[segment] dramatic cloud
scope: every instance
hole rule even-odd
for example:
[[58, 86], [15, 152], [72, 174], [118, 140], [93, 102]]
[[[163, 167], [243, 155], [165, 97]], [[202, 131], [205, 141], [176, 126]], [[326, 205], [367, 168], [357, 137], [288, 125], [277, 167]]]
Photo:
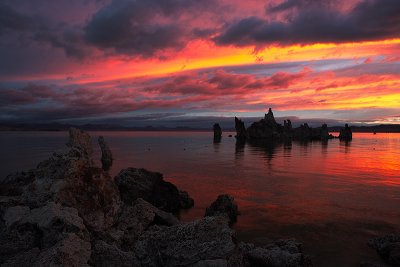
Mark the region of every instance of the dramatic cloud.
[[205, 13], [212, 8], [216, 8], [216, 2], [212, 0], [199, 1], [193, 0], [149, 0], [145, 1], [127, 0], [121, 0], [119, 1], [114, 1], [109, 5], [103, 8], [92, 17], [85, 29], [85, 36], [87, 41], [93, 45], [101, 48], [112, 49], [118, 53], [147, 57], [166, 49], [179, 50], [183, 48], [190, 39], [196, 36], [206, 36], [209, 34], [208, 29], [204, 29], [198, 28], [192, 24], [188, 14], [195, 16], [200, 11]]
[[267, 10], [272, 13], [285, 11], [291, 9], [295, 9], [295, 12], [287, 17], [285, 21], [271, 20], [267, 17], [248, 17], [240, 20], [234, 23], [227, 23], [225, 30], [215, 38], [216, 43], [222, 45], [229, 45], [246, 46], [250, 45], [259, 46], [274, 44], [288, 45], [293, 44], [334, 43], [365, 41], [395, 38], [400, 37], [400, 4], [399, 0], [368, 0], [362, 1], [357, 4], [348, 12], [344, 13], [332, 8], [333, 2], [316, 1], [306, 0], [288, 0], [278, 5]]
[[[97, 121], [122, 117], [131, 123], [153, 121], [159, 113], [164, 121], [188, 123], [190, 119], [201, 121], [200, 117], [209, 118], [242, 114], [246, 117], [256, 117], [272, 106], [278, 115], [287, 116], [298, 115], [300, 119], [325, 117], [334, 120], [343, 120], [336, 111], [345, 110], [354, 121], [395, 118], [399, 113], [400, 61], [400, 0], [273, 0], [269, 1], [211, 0], [20, 0], [1, 0], [0, 8], [0, 120], [34, 122], [57, 121]], [[373, 116], [358, 110], [373, 110]]]

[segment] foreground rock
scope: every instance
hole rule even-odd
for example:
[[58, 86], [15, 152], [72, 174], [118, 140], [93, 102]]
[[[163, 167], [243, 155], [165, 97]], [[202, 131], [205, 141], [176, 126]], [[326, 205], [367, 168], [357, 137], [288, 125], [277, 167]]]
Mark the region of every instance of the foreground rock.
[[163, 180], [163, 175], [141, 169], [129, 168], [121, 171], [114, 181], [105, 170], [93, 164], [91, 140], [89, 135], [77, 129], [70, 129], [69, 151], [64, 154], [55, 154], [45, 161], [41, 162], [35, 170], [11, 175], [0, 181], [0, 266], [199, 266], [309, 266], [298, 243], [282, 241], [263, 247], [256, 247], [252, 244], [238, 243], [229, 224], [237, 215], [237, 207], [232, 197], [225, 195], [219, 197], [207, 211], [208, 216], [192, 222], [182, 223], [172, 214], [166, 211], [177, 211], [181, 208], [193, 205], [193, 201], [186, 192], [178, 190], [174, 185]]
[[206, 209], [205, 216], [225, 216], [229, 219], [229, 223], [233, 223], [236, 222], [238, 214], [239, 214], [238, 207], [236, 203], [235, 204], [234, 199], [232, 196], [228, 195], [219, 195], [216, 201], [213, 202], [210, 207]]
[[393, 265], [396, 266], [400, 266], [400, 236], [392, 235], [387, 235], [385, 236], [384, 236], [372, 239], [368, 242], [369, 246], [370, 246], [375, 249], [381, 257], [383, 259], [388, 263]]
[[144, 169], [130, 168], [122, 170], [115, 178], [115, 181], [121, 193], [121, 198], [125, 203], [131, 205], [137, 198], [142, 198], [160, 209], [170, 212], [176, 212], [182, 209], [191, 207], [194, 203], [185, 192], [179, 192], [176, 186], [171, 183], [164, 181], [162, 174], [155, 172], [151, 172]]

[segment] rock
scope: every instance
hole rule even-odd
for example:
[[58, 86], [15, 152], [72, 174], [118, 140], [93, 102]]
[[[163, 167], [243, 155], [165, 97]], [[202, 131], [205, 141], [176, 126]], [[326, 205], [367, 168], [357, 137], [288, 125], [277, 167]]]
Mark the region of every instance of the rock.
[[228, 261], [224, 259], [218, 259], [214, 260], [206, 260], [200, 261], [193, 265], [193, 267], [228, 267]]
[[329, 133], [328, 129], [327, 124], [323, 124], [320, 130], [320, 139], [323, 141], [327, 141], [325, 140], [331, 139], [331, 135]]
[[144, 200], [139, 198], [134, 202], [133, 206], [124, 205], [124, 206], [118, 219], [117, 220], [114, 228], [121, 232], [121, 234], [115, 238], [116, 244], [125, 249], [130, 249], [140, 236], [144, 233], [146, 229], [152, 225], [161, 225], [170, 226], [179, 224], [179, 220], [173, 215], [169, 213], [160, 210]]
[[[6, 228], [2, 230], [0, 238], [3, 242], [1, 244], [0, 262], [4, 261], [9, 266], [18, 266], [20, 262], [29, 262], [36, 266], [55, 266], [53, 265], [84, 266], [87, 262], [90, 255], [90, 245], [88, 233], [82, 219], [75, 208], [65, 207], [53, 202], [49, 202], [46, 206], [30, 210], [29, 207], [14, 206], [6, 210], [3, 218], [5, 222]], [[19, 254], [23, 257], [18, 258]]]
[[379, 237], [369, 240], [368, 245], [376, 250], [381, 257], [383, 259], [388, 263], [396, 266], [400, 266], [400, 236], [392, 235], [388, 235], [380, 237]]
[[264, 118], [266, 125], [270, 128], [274, 130], [276, 129], [278, 125], [275, 120], [274, 115], [271, 108], [269, 108], [269, 110], [267, 114], [265, 114]]
[[382, 265], [380, 265], [372, 263], [363, 263], [359, 266], [362, 267], [385, 267]]
[[90, 262], [92, 266], [105, 267], [113, 266], [124, 267], [128, 267], [141, 266], [140, 261], [139, 263], [135, 256], [132, 252], [126, 252], [119, 249], [118, 247], [110, 245], [103, 241], [100, 240], [95, 243], [93, 250]]
[[58, 243], [51, 247], [42, 251], [35, 262], [35, 266], [89, 266], [88, 263], [91, 253], [91, 246], [90, 242], [83, 240], [76, 235], [72, 233], [67, 235], [64, 239], [58, 242]]
[[189, 196], [188, 192], [184, 191], [179, 191], [180, 198], [180, 202], [181, 208], [186, 209], [190, 208], [194, 206], [194, 200]]
[[210, 207], [206, 209], [205, 216], [218, 216], [222, 215], [228, 217], [231, 224], [235, 222], [236, 222], [238, 214], [239, 214], [238, 207], [234, 201], [233, 197], [229, 195], [219, 195], [216, 201], [213, 202]]
[[9, 227], [15, 223], [22, 220], [24, 218], [29, 216], [30, 214], [30, 208], [26, 206], [14, 206], [7, 209], [3, 217], [3, 221], [4, 220], [6, 226]]
[[246, 260], [250, 263], [250, 266], [257, 266], [280, 267], [282, 266], [289, 267], [312, 266], [308, 258], [303, 255], [302, 251], [301, 244], [293, 240], [280, 240], [273, 243], [267, 245], [263, 247], [257, 247], [251, 248], [251, 246], [246, 248], [244, 252], [244, 256]]
[[164, 181], [162, 174], [155, 172], [151, 172], [144, 169], [129, 168], [121, 171], [115, 178], [115, 183], [117, 184], [120, 191], [122, 200], [127, 204], [130, 205], [138, 198], [142, 198], [162, 210], [169, 212], [177, 212], [183, 208], [187, 208], [192, 202], [185, 193], [180, 193], [174, 184]]
[[109, 170], [112, 165], [113, 159], [113, 157], [110, 149], [105, 140], [103, 136], [101, 136], [98, 138], [98, 142], [101, 149], [102, 154], [101, 158], [102, 166], [103, 170]]
[[28, 266], [33, 266], [37, 258], [40, 253], [40, 249], [36, 247], [32, 249], [25, 252], [18, 253], [18, 254], [10, 258], [0, 266], [4, 267], [11, 267]]
[[245, 140], [247, 135], [245, 126], [243, 121], [242, 121], [236, 117], [235, 116], [235, 120], [236, 138], [239, 140]]
[[214, 139], [221, 139], [222, 135], [222, 130], [219, 124], [217, 123], [215, 123], [213, 127], [214, 135]]
[[352, 139], [352, 133], [351, 128], [347, 125], [349, 124], [345, 124], [345, 128], [344, 128], [340, 130], [339, 139], [342, 141], [351, 141]]
[[92, 146], [91, 139], [90, 135], [83, 131], [79, 129], [74, 128], [70, 128], [69, 131], [69, 140], [67, 144], [67, 146], [71, 148], [71, 150], [73, 150], [78, 153], [78, 156], [84, 159], [91, 160], [92, 158], [93, 151]]
[[221, 259], [224, 259], [234, 251], [235, 245], [233, 241], [233, 232], [228, 226], [226, 219], [221, 217], [207, 217], [196, 221], [164, 228], [154, 228], [146, 232], [141, 236], [139, 241], [135, 244], [134, 252], [138, 259], [142, 262], [142, 266], [191, 266], [201, 261]]

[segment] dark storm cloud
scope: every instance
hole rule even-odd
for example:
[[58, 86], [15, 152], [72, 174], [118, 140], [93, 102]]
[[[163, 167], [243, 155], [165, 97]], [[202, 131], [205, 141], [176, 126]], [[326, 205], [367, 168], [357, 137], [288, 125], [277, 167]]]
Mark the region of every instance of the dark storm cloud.
[[81, 59], [88, 54], [88, 48], [85, 46], [83, 36], [83, 30], [76, 27], [53, 21], [45, 17], [29, 14], [24, 14], [5, 4], [0, 4], [0, 37], [1, 45], [0, 49], [4, 50], [7, 49], [20, 51], [26, 49], [31, 46], [47, 44], [55, 48], [62, 48], [67, 56]]
[[125, 0], [113, 1], [110, 5], [106, 6], [93, 15], [85, 29], [85, 38], [90, 44], [103, 49], [112, 49], [118, 53], [133, 55], [137, 55], [145, 57], [152, 56], [157, 52], [166, 49], [178, 50], [185, 46], [189, 39], [195, 36], [206, 36], [210, 34], [210, 29], [202, 29], [200, 28], [190, 29], [187, 24], [191, 21], [184, 18], [189, 12], [193, 13], [192, 16], [209, 8], [215, 4], [213, 0], [200, 1], [190, 0], [149, 0], [145, 1]]
[[275, 43], [284, 45], [295, 44], [326, 43], [336, 43], [375, 40], [400, 37], [400, 1], [396, 0], [366, 0], [361, 2], [356, 5], [348, 12], [342, 12], [337, 9], [331, 9], [332, 5], [326, 4], [321, 4], [316, 1], [308, 0], [289, 0], [267, 10], [273, 13], [295, 8], [295, 12], [287, 16], [286, 22], [269, 20], [265, 17], [248, 17], [240, 20], [234, 23], [228, 23], [223, 32], [214, 39], [217, 44], [224, 45], [233, 45], [240, 46], [249, 45], [262, 46]]
[[30, 26], [31, 21], [30, 18], [19, 13], [4, 4], [0, 3], [0, 35], [5, 32], [3, 31], [10, 30], [17, 30], [19, 31], [28, 29]]

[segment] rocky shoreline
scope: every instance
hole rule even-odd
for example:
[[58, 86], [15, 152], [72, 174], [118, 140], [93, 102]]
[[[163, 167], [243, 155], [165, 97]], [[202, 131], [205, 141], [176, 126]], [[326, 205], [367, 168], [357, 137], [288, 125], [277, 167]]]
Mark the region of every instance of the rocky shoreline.
[[312, 266], [309, 258], [302, 253], [301, 244], [293, 240], [280, 240], [262, 247], [238, 241], [229, 225], [235, 221], [238, 214], [238, 208], [232, 196], [222, 195], [207, 209], [204, 218], [185, 223], [179, 221], [175, 215], [180, 209], [189, 208], [194, 204], [187, 192], [181, 191], [174, 185], [163, 180], [162, 174], [136, 168], [128, 168], [120, 171], [114, 179], [106, 171], [112, 161], [111, 152], [103, 138], [98, 139], [103, 153], [103, 167], [94, 165], [91, 138], [86, 132], [70, 128], [68, 145], [69, 151], [63, 154], [53, 154], [49, 159], [42, 162], [34, 170], [12, 174], [0, 181], [0, 266], [198, 266]]
[[[316, 140], [321, 141], [337, 138], [329, 133], [327, 124], [323, 124], [321, 127], [315, 128], [310, 127], [307, 123], [303, 124], [297, 128], [293, 128], [290, 119], [284, 121], [284, 125], [277, 123], [271, 108], [270, 107], [268, 112], [261, 121], [254, 122], [246, 129], [243, 121], [235, 117], [235, 121], [236, 137], [238, 141], [255, 141], [260, 140], [277, 141], [281, 141], [285, 142], [294, 140], [301, 141], [312, 141]], [[346, 124], [345, 128], [342, 129], [338, 138], [343, 141], [348, 141], [352, 140], [352, 132], [350, 127]], [[215, 129], [214, 131], [214, 137], [215, 135]]]

